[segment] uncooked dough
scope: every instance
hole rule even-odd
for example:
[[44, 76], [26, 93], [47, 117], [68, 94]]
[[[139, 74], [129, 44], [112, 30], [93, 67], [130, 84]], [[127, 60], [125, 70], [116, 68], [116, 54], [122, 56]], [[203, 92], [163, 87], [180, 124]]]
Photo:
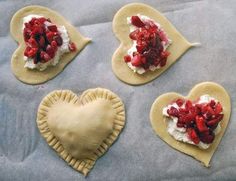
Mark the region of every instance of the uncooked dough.
[[[174, 63], [175, 63], [177, 59], [185, 53], [188, 49], [196, 44], [189, 43], [175, 28], [162, 14], [153, 8], [147, 5], [139, 3], [132, 3], [123, 7], [118, 11], [114, 17], [113, 22], [113, 31], [118, 39], [119, 39], [121, 43], [119, 47], [113, 55], [112, 60], [112, 67], [113, 71], [118, 78], [124, 82], [133, 85], [137, 85], [144, 84], [151, 81], [157, 77], [167, 69]], [[132, 41], [129, 37], [130, 30], [127, 24], [127, 17], [139, 14], [147, 16], [159, 23], [172, 41], [172, 43], [167, 50], [171, 53], [167, 60], [167, 64], [163, 68], [153, 71], [149, 71], [141, 75], [133, 72], [124, 61], [123, 58], [127, 53], [127, 51], [132, 45]]]
[[[223, 87], [215, 83], [211, 82], [205, 82], [198, 84], [193, 88], [186, 97], [176, 93], [172, 92], [164, 94], [158, 97], [153, 104], [150, 112], [150, 116], [151, 124], [154, 130], [158, 136], [173, 148], [193, 157], [204, 164], [204, 166], [209, 167], [210, 165], [209, 163], [223, 136], [227, 127], [230, 118], [231, 110], [231, 104], [229, 95]], [[178, 141], [173, 138], [167, 131], [167, 126], [165, 120], [165, 116], [163, 116], [162, 111], [164, 107], [174, 100], [180, 98], [193, 100], [197, 100], [200, 96], [207, 94], [216, 99], [222, 104], [223, 108], [224, 117], [220, 124], [222, 128], [220, 133], [216, 136], [214, 141], [211, 145], [207, 150], [203, 150], [193, 145]]]
[[97, 159], [105, 153], [117, 138], [125, 124], [125, 112], [124, 105], [119, 97], [110, 91], [102, 88], [97, 88], [95, 89], [90, 89], [84, 92], [80, 97], [68, 90], [60, 90], [54, 91], [47, 95], [42, 101], [39, 107], [37, 117], [37, 125], [42, 135], [50, 146], [70, 165], [75, 169], [85, 175], [91, 170]]
[[[83, 49], [90, 40], [90, 39], [84, 37], [63, 17], [56, 12], [50, 9], [40, 6], [28, 6], [21, 9], [15, 13], [11, 21], [10, 26], [10, 31], [12, 36], [19, 44], [19, 46], [14, 53], [11, 60], [11, 67], [14, 74], [19, 80], [25, 83], [30, 84], [38, 84], [43, 83], [53, 78], [57, 75], [64, 69], [67, 64], [71, 62], [76, 55]], [[22, 29], [23, 23], [23, 18], [31, 14], [35, 14], [44, 16], [51, 19], [51, 21], [57, 25], [65, 26], [67, 30], [71, 41], [75, 43], [77, 48], [76, 51], [67, 53], [62, 55], [59, 62], [56, 66], [49, 66], [46, 70], [42, 71], [36, 70], [31, 70], [24, 67], [25, 62], [23, 58], [24, 54], [25, 46]]]

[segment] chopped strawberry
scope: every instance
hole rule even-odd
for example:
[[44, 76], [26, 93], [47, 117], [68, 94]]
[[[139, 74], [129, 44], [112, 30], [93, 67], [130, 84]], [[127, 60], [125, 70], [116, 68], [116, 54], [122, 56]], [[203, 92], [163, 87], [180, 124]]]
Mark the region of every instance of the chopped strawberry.
[[51, 25], [47, 27], [49, 28], [48, 29], [53, 32], [57, 32], [58, 30], [57, 31], [57, 26], [55, 25]]
[[76, 47], [75, 42], [74, 44], [73, 42], [69, 44], [69, 47], [70, 51], [74, 52], [76, 49]]
[[47, 45], [46, 49], [46, 53], [52, 58], [55, 56], [55, 52], [54, 48], [50, 45]]
[[200, 133], [200, 140], [204, 143], [208, 144], [212, 143], [215, 137], [214, 132], [210, 131], [206, 132]]
[[31, 47], [36, 48], [38, 47], [38, 43], [37, 42], [34, 38], [31, 38], [29, 39], [27, 44]]
[[161, 51], [161, 57], [163, 58], [167, 58], [170, 54], [171, 53], [167, 51], [163, 51], [162, 53]]
[[160, 66], [162, 67], [166, 65], [167, 60], [168, 59], [164, 58], [162, 60], [161, 58]]
[[215, 107], [215, 114], [220, 114], [222, 111], [222, 107], [220, 103], [217, 103]]
[[141, 27], [145, 26], [145, 25], [138, 16], [133, 16], [132, 15], [131, 20], [132, 25], [139, 27]]
[[207, 122], [206, 124], [210, 127], [216, 127], [218, 124], [223, 118], [223, 114], [218, 115], [216, 118], [215, 118], [208, 121]]
[[54, 33], [52, 32], [48, 32], [46, 35], [48, 42], [52, 42], [54, 37]]
[[136, 55], [132, 58], [131, 63], [132, 65], [137, 67], [142, 65], [141, 56], [140, 55]]
[[134, 31], [129, 34], [129, 36], [132, 40], [136, 40], [138, 36], [139, 30], [138, 29]]
[[200, 116], [196, 116], [196, 125], [198, 129], [199, 132], [203, 132], [208, 131], [208, 129], [205, 123], [205, 122], [204, 118]]
[[125, 57], [124, 55], [124, 61], [126, 62], [130, 62], [131, 60], [131, 56], [130, 55], [126, 55]]
[[42, 51], [41, 50], [40, 57], [44, 60], [46, 61], [44, 62], [48, 62], [51, 58], [46, 52]]
[[36, 48], [30, 47], [32, 48], [28, 47], [27, 47], [24, 53], [24, 55], [30, 58], [32, 58], [37, 54], [38, 48]]
[[187, 131], [187, 133], [191, 141], [192, 140], [195, 144], [199, 144], [200, 140], [196, 132], [193, 128], [188, 128]]
[[171, 116], [178, 117], [179, 116], [179, 112], [175, 107], [171, 106], [171, 108], [167, 110], [167, 113]]
[[57, 45], [60, 46], [63, 44], [63, 40], [62, 40], [61, 36], [57, 35], [56, 37], [55, 35], [53, 39], [57, 42]]
[[40, 36], [39, 42], [39, 46], [42, 48], [46, 47], [45, 46], [45, 40], [44, 36]]

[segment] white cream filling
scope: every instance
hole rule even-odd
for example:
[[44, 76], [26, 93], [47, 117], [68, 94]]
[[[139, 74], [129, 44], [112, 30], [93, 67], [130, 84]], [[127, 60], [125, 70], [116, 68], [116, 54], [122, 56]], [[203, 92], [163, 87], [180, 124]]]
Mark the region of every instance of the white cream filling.
[[[132, 65], [131, 62], [127, 62], [127, 64], [135, 73], [142, 74], [146, 72], [146, 70], [145, 69], [141, 67], [137, 67]], [[151, 21], [150, 20], [154, 22], [156, 26], [160, 29], [166, 34], [159, 24], [150, 18], [146, 16], [138, 14], [137, 15], [143, 22], [147, 21]], [[133, 40], [133, 44], [131, 48], [127, 51], [127, 54], [131, 56], [132, 59], [133, 57], [133, 52], [135, 52], [137, 51], [136, 47], [137, 43], [137, 41]], [[136, 31], [137, 27], [133, 26], [131, 22], [131, 17], [127, 17], [127, 24], [128, 24], [130, 28], [130, 32]], [[171, 43], [171, 39], [170, 41], [169, 37], [167, 42], [162, 41], [163, 49], [166, 50]], [[154, 71], [162, 67], [158, 66], [151, 65], [150, 67], [149, 65], [149, 70]]]
[[[167, 113], [167, 110], [171, 108], [172, 106], [176, 108], [176, 109], [183, 108], [184, 106], [183, 104], [180, 108], [176, 103], [173, 103], [164, 108], [163, 109], [163, 115], [164, 115], [170, 119], [165, 120], [167, 121], [167, 132], [175, 138], [176, 140], [191, 144], [195, 145], [202, 149], [206, 149], [209, 148], [210, 144], [207, 144], [200, 141], [199, 144], [196, 144], [192, 141], [189, 138], [186, 131], [186, 128], [181, 128], [177, 127], [177, 124], [178, 118], [171, 116]], [[214, 100], [216, 103], [219, 102], [219, 101], [208, 95], [202, 95], [197, 103], [199, 104], [211, 102], [209, 101]], [[214, 131], [215, 135], [219, 134], [220, 130], [221, 132], [221, 127], [219, 123], [217, 127]]]
[[[25, 63], [24, 67], [26, 68], [33, 69], [37, 69], [41, 71], [45, 70], [48, 66], [53, 66], [57, 65], [60, 59], [63, 54], [69, 52], [69, 45], [70, 39], [66, 29], [65, 26], [57, 26], [58, 32], [59, 32], [61, 37], [63, 41], [63, 43], [58, 49], [55, 54], [55, 55], [52, 59], [45, 63], [42, 63], [40, 62], [36, 64], [35, 65], [32, 58], [27, 58], [29, 57], [24, 56]], [[23, 18], [23, 28], [21, 29], [24, 29], [24, 23], [28, 23], [33, 17], [38, 18], [43, 17], [43, 16], [32, 14]], [[45, 22], [45, 26], [48, 26], [52, 24], [49, 22]]]

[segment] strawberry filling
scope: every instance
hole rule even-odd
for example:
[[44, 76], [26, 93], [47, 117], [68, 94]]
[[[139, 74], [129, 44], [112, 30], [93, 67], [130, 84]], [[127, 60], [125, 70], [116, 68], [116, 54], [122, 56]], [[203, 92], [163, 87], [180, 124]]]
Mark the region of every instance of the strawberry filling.
[[[27, 58], [33, 59], [33, 63], [36, 64], [41, 63], [45, 63], [49, 61], [55, 57], [56, 53], [63, 43], [63, 40], [57, 26], [51, 22], [51, 20], [44, 17], [40, 17], [40, 18], [33, 17], [29, 22], [24, 23], [24, 27], [23, 32], [24, 40], [26, 44], [26, 47], [24, 52], [24, 56], [29, 57]], [[68, 47], [70, 51], [75, 51], [76, 47], [74, 43], [70, 43]]]
[[199, 101], [193, 102], [189, 100], [179, 99], [177, 99], [174, 103], [168, 106], [167, 113], [168, 117], [171, 117], [177, 119], [176, 127], [181, 128], [185, 128], [188, 137], [194, 144], [198, 144], [201, 142], [207, 144], [209, 144], [213, 142], [215, 137], [215, 130], [220, 122], [222, 121], [224, 114], [222, 113], [223, 109], [221, 103], [214, 99], [212, 99], [207, 102], [201, 102]]
[[161, 67], [165, 66], [167, 61], [167, 59], [170, 54], [169, 52], [165, 50], [164, 45], [168, 44], [170, 42], [169, 41], [166, 35], [162, 29], [155, 22], [150, 19], [143, 21], [141, 20], [139, 16], [132, 16], [131, 19], [131, 23], [135, 28], [136, 29], [129, 34], [130, 39], [134, 41], [136, 44], [136, 51], [133, 51], [131, 55], [129, 54], [124, 56], [124, 61], [127, 63], [131, 62], [132, 66], [139, 67], [144, 68], [142, 69], [148, 70], [150, 66]]

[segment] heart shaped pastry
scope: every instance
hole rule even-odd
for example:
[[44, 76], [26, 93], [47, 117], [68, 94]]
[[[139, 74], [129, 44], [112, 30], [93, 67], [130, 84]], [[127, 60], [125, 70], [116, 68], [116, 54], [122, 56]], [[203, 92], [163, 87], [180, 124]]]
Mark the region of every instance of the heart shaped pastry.
[[[45, 7], [39, 6], [28, 6], [23, 8], [16, 12], [12, 18], [10, 25], [10, 31], [12, 36], [19, 44], [19, 46], [14, 53], [11, 60], [11, 67], [14, 74], [19, 80], [25, 83], [30, 84], [39, 84], [47, 81], [51, 79], [60, 73], [64, 69], [67, 64], [71, 62], [74, 57], [83, 49], [90, 40], [84, 37], [63, 17], [56, 12], [52, 10]], [[43, 67], [50, 63], [55, 66], [48, 66], [45, 70], [41, 71], [36, 69], [31, 69], [27, 67], [37, 66], [40, 62]], [[38, 23], [38, 19], [33, 25], [32, 23], [32, 18], [36, 18], [34, 17], [41, 18], [41, 24]], [[69, 41], [73, 43], [71, 47], [67, 45]], [[30, 60], [28, 66], [26, 66], [26, 60]], [[60, 60], [55, 60], [58, 56]], [[58, 51], [60, 48], [61, 52], [59, 54]], [[39, 61], [38, 59], [42, 59], [44, 61]], [[53, 39], [57, 41], [52, 42]], [[46, 27], [42, 27], [43, 24]], [[51, 47], [55, 47], [54, 49]], [[52, 63], [53, 59], [54, 63]]]
[[84, 92], [80, 97], [68, 90], [60, 90], [54, 91], [47, 95], [42, 101], [39, 107], [37, 117], [37, 125], [42, 135], [46, 140], [50, 147], [51, 147], [71, 166], [76, 170], [86, 175], [91, 170], [97, 159], [105, 153], [117, 138], [125, 124], [125, 114], [124, 105], [119, 97], [110, 91], [102, 88], [97, 88], [95, 89], [90, 89]]
[[[197, 45], [188, 42], [175, 28], [162, 14], [153, 8], [147, 5], [139, 3], [133, 3], [127, 5], [123, 7], [118, 11], [114, 17], [113, 22], [113, 31], [121, 43], [119, 47], [113, 55], [112, 60], [112, 67], [113, 71], [118, 78], [126, 83], [133, 85], [137, 85], [144, 84], [154, 79], [166, 70], [181, 56], [192, 46]], [[161, 64], [159, 58], [150, 59], [150, 57], [155, 57], [155, 51], [151, 53], [153, 47], [146, 50], [147, 46], [142, 44], [149, 44], [153, 42], [141, 42], [139, 43], [131, 40], [137, 39], [134, 30], [132, 34], [133, 25], [137, 27], [145, 27], [144, 30], [138, 29], [148, 36], [146, 31], [149, 30], [146, 27], [154, 26], [156, 25], [158, 36], [162, 36], [167, 34], [172, 43], [171, 42], [170, 46], [168, 42], [168, 53], [165, 52], [165, 61]], [[140, 53], [142, 58], [138, 56], [135, 58], [135, 54], [129, 51], [132, 50], [136, 55], [136, 51]], [[141, 74], [136, 71], [135, 68], [141, 68], [142, 72]], [[126, 57], [127, 53], [131, 57], [133, 57], [133, 61]], [[132, 26], [131, 28], [128, 22], [131, 17], [131, 22]], [[143, 34], [141, 32], [139, 36], [142, 40]], [[133, 64], [128, 66], [128, 61]], [[151, 32], [150, 38], [154, 37]], [[155, 41], [155, 46], [157, 45], [156, 38]], [[133, 46], [137, 44], [140, 47]], [[158, 52], [156, 56], [160, 56]], [[149, 70], [145, 72], [146, 69], [150, 69]], [[145, 57], [145, 60], [141, 59]], [[161, 28], [157, 27], [160, 25]], [[136, 49], [135, 51], [132, 49]], [[164, 41], [160, 42], [163, 43]], [[153, 62], [150, 64], [148, 63]]]
[[[150, 112], [150, 116], [151, 124], [154, 130], [159, 137], [172, 147], [177, 150], [191, 156], [205, 165], [203, 166], [210, 167], [210, 161], [220, 142], [224, 134], [228, 124], [230, 118], [231, 108], [230, 98], [228, 94], [225, 89], [221, 86], [215, 83], [209, 82], [204, 82], [195, 86], [189, 93], [186, 97], [176, 93], [172, 92], [164, 94], [158, 97], [153, 104]], [[223, 112], [223, 118], [219, 123], [221, 128], [219, 133], [215, 135], [215, 137], [213, 141], [208, 148], [204, 150], [200, 148], [196, 145], [185, 143], [181, 141], [177, 141], [173, 136], [168, 133], [167, 128], [167, 118], [163, 114], [163, 109], [172, 102], [176, 100], [187, 99], [191, 101], [196, 101], [200, 97], [204, 95], [208, 95], [214, 99], [219, 101], [223, 109], [222, 114]], [[197, 127], [193, 128], [196, 130], [199, 126], [197, 122]]]

